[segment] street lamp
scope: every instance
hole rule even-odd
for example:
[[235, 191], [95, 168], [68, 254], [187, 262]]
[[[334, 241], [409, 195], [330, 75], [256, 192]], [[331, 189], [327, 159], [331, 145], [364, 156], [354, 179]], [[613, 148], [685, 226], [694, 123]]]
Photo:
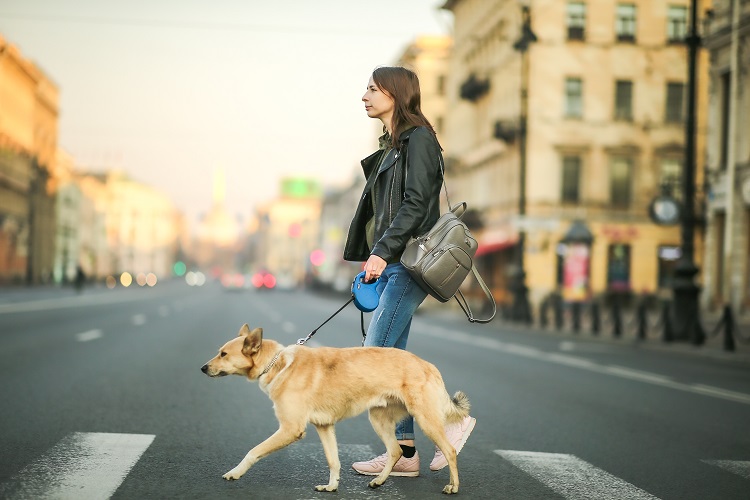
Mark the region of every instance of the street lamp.
[[690, 30], [686, 39], [688, 51], [688, 74], [684, 163], [682, 175], [682, 185], [684, 197], [681, 218], [681, 256], [677, 262], [673, 284], [673, 331], [675, 339], [689, 340], [697, 346], [705, 342], [705, 333], [700, 322], [698, 299], [700, 291], [694, 280], [698, 270], [694, 262], [694, 229], [696, 221], [694, 211], [695, 187], [695, 174], [696, 94], [696, 69], [697, 51], [701, 44], [701, 40], [697, 30], [697, 0], [691, 0]]
[[518, 243], [516, 247], [516, 265], [511, 280], [511, 289], [513, 296], [513, 302], [511, 312], [511, 319], [529, 324], [531, 323], [531, 312], [528, 297], [528, 288], [525, 282], [524, 257], [525, 233], [526, 195], [527, 127], [528, 115], [528, 90], [529, 68], [528, 51], [531, 43], [536, 42], [537, 38], [531, 28], [530, 0], [520, 0], [522, 17], [521, 34], [513, 46], [521, 55], [520, 113], [519, 134], [519, 158], [520, 162], [519, 181], [519, 218], [521, 223], [518, 230]]

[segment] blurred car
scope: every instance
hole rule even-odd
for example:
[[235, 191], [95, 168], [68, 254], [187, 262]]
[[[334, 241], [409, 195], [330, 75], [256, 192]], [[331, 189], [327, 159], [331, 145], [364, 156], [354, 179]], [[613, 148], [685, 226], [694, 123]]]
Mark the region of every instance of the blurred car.
[[252, 284], [254, 289], [259, 291], [262, 290], [271, 290], [275, 288], [277, 283], [276, 277], [272, 273], [268, 271], [259, 271], [254, 274], [251, 279]]
[[224, 289], [230, 291], [236, 291], [243, 290], [245, 286], [245, 276], [240, 273], [224, 273], [221, 277], [221, 284]]

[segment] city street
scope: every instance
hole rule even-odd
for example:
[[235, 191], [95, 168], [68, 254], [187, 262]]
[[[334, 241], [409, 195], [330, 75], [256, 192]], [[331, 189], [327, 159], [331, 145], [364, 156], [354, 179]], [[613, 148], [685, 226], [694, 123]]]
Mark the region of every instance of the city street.
[[[309, 426], [307, 438], [261, 461], [238, 481], [228, 482], [220, 476], [236, 465], [251, 448], [278, 428], [270, 400], [252, 383], [237, 377], [210, 379], [199, 370], [224, 342], [235, 336], [243, 323], [264, 328], [264, 336], [289, 344], [308, 334], [344, 303], [347, 297], [303, 291], [226, 291], [214, 283], [192, 288], [177, 280], [148, 288], [88, 288], [79, 296], [72, 289], [0, 290], [0, 499], [58, 498], [181, 499], [439, 498], [449, 472], [428, 470], [434, 447], [417, 429], [417, 447], [422, 461], [419, 478], [391, 478], [375, 491], [366, 486], [371, 478], [355, 474], [349, 464], [384, 452], [365, 415], [339, 423], [336, 428], [343, 473], [338, 494], [316, 493], [313, 486], [328, 481], [327, 465], [315, 430]], [[439, 367], [449, 391], [464, 390], [471, 400], [477, 427], [459, 456], [460, 497], [470, 499], [747, 499], [750, 486], [750, 364], [741, 357], [710, 357], [675, 349], [650, 349], [608, 340], [591, 341], [510, 327], [496, 321], [486, 325], [471, 324], [448, 306], [417, 314], [409, 341], [410, 350]], [[351, 304], [317, 332], [308, 346], [358, 346], [361, 341], [359, 312]]]

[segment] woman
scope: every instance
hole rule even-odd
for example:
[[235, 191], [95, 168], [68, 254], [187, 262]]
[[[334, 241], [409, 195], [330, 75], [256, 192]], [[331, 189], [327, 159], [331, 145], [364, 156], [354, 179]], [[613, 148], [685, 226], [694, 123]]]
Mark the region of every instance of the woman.
[[[351, 224], [344, 250], [344, 260], [365, 262], [365, 281], [380, 278], [377, 289], [381, 296], [367, 332], [364, 346], [392, 347], [405, 350], [413, 314], [428, 295], [410, 276], [399, 260], [409, 238], [425, 233], [435, 224], [440, 214], [439, 198], [443, 180], [441, 150], [432, 126], [422, 113], [419, 82], [416, 73], [401, 67], [380, 67], [374, 70], [362, 99], [368, 116], [381, 120], [385, 134], [380, 138], [380, 149], [361, 162], [367, 183]], [[397, 425], [395, 434], [404, 453], [390, 473], [395, 476], [419, 476], [419, 458], [414, 441], [414, 423], [412, 417], [408, 417]], [[445, 428], [448, 436], [457, 452], [463, 447], [477, 420], [468, 416], [462, 423]], [[386, 464], [387, 453], [367, 461], [354, 463], [353, 468], [360, 474], [378, 475]], [[430, 470], [440, 470], [448, 463], [437, 448]]]

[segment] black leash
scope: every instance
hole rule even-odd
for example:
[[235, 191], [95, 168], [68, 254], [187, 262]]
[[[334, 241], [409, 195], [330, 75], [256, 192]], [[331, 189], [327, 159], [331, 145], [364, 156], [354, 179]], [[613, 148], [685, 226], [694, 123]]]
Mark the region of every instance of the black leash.
[[[354, 294], [346, 303], [345, 303], [334, 313], [327, 319], [315, 329], [311, 332], [304, 338], [300, 338], [296, 343], [298, 345], [304, 345], [307, 341], [311, 339], [316, 332], [323, 326], [340, 312], [350, 303], [354, 301]], [[364, 345], [366, 334], [364, 328], [364, 314], [365, 313], [361, 312], [361, 329], [363, 337], [362, 345]]]

